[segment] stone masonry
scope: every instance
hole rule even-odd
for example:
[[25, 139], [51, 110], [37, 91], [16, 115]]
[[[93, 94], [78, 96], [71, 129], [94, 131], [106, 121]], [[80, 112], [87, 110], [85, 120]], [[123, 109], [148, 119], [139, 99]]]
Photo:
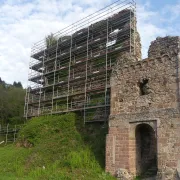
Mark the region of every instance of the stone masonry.
[[133, 179], [134, 176], [138, 175], [142, 175], [151, 170], [154, 169], [154, 174], [158, 180], [173, 180], [178, 179], [178, 167], [180, 163], [180, 93], [179, 86], [180, 70], [179, 66], [180, 62], [180, 37], [169, 37], [159, 38], [151, 43], [148, 53], [148, 58], [140, 61], [137, 61], [133, 55], [127, 53], [117, 59], [117, 65], [114, 69], [111, 78], [111, 102], [109, 122], [109, 132], [106, 141], [106, 171], [121, 179]]

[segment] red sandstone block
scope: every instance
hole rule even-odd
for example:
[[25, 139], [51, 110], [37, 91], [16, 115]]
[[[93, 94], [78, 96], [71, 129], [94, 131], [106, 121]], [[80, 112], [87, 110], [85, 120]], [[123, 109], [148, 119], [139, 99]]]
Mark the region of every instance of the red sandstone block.
[[173, 167], [177, 167], [177, 162], [173, 161], [168, 162], [166, 164], [167, 166], [172, 168]]
[[176, 147], [180, 147], [180, 142], [176, 143], [173, 145]]
[[129, 165], [125, 165], [124, 168], [125, 169], [129, 170]]
[[136, 145], [136, 141], [134, 140], [129, 139], [129, 144]]
[[158, 143], [166, 144], [168, 140], [168, 138], [159, 138], [158, 141]]
[[178, 154], [176, 154], [175, 157], [176, 160], [180, 159], [180, 153]]

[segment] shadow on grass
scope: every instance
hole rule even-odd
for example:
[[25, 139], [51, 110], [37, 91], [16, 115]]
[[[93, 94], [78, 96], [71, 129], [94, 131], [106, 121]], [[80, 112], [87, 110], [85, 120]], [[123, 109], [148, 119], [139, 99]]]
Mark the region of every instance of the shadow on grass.
[[85, 145], [89, 146], [97, 161], [101, 167], [101, 168], [105, 169], [105, 152], [106, 136], [108, 132], [108, 125], [103, 122], [95, 122], [84, 124], [83, 120], [79, 114], [78, 113], [78, 117], [76, 121], [76, 127], [82, 138], [85, 144]]

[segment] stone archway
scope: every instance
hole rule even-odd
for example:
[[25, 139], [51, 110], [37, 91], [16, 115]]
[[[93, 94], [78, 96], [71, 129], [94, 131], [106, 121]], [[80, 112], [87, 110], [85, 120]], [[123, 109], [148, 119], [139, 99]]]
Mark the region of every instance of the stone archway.
[[156, 175], [157, 171], [157, 141], [156, 137], [155, 132], [152, 127], [148, 124], [143, 123], [136, 126], [135, 134], [136, 142], [136, 172], [138, 173], [136, 174], [149, 176]]

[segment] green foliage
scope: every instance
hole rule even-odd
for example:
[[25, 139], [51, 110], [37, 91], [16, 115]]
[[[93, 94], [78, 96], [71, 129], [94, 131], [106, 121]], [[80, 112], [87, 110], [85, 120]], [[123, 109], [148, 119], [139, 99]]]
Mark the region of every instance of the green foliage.
[[94, 61], [94, 65], [97, 67], [100, 67], [106, 64], [106, 59], [104, 58], [100, 58], [102, 59], [98, 59]]
[[22, 86], [21, 82], [18, 82], [14, 81], [13, 86], [18, 88], [22, 88]]
[[141, 180], [140, 176], [137, 176], [133, 179], [136, 180]]
[[65, 77], [59, 77], [59, 82], [63, 81], [67, 81], [68, 80], [68, 76], [63, 76]]
[[42, 108], [41, 113], [45, 115], [46, 114], [51, 113], [51, 108], [47, 109], [43, 109]]
[[61, 70], [59, 73], [60, 76], [67, 76], [69, 72], [67, 71], [69, 70]]
[[[23, 123], [24, 121], [23, 116], [24, 100], [25, 94], [25, 90], [20, 87], [20, 85], [17, 87], [13, 85], [6, 84], [5, 82], [0, 79], [0, 124], [8, 124], [6, 123], [16, 124]], [[18, 82], [18, 83], [22, 84], [19, 82]]]
[[100, 172], [101, 172], [100, 166], [97, 162], [95, 158], [92, 154], [92, 153], [89, 148], [85, 148], [87, 149], [80, 150], [79, 152], [74, 151], [69, 153], [67, 160], [68, 160], [67, 163], [72, 168], [93, 168]]
[[[21, 130], [19, 135], [19, 139], [22, 140], [26, 139], [27, 140], [34, 145], [38, 144], [41, 140], [44, 137], [52, 135], [57, 134], [57, 132], [61, 131], [61, 128], [65, 128], [65, 130], [73, 130], [71, 129], [75, 128], [74, 123], [75, 125], [75, 115], [73, 114], [66, 114], [68, 115], [54, 116], [46, 116], [36, 117], [34, 118], [26, 124], [26, 126]], [[67, 134], [68, 131], [66, 131]]]
[[124, 45], [121, 43], [122, 42], [118, 43], [115, 45], [115, 48], [120, 48]]
[[46, 47], [48, 48], [56, 44], [57, 44], [58, 39], [55, 37], [54, 36], [52, 33], [45, 38]]
[[90, 100], [90, 104], [89, 102], [88, 106], [100, 105], [105, 103], [105, 97], [103, 96], [99, 96], [101, 97], [96, 97]]
[[24, 115], [20, 116], [16, 116], [9, 118], [9, 122], [11, 125], [14, 124], [20, 124], [24, 122], [24, 118], [22, 116]]
[[16, 147], [12, 145], [0, 148], [0, 179], [13, 179], [31, 179], [36, 180], [40, 179], [47, 180], [95, 180], [99, 179], [106, 180], [111, 180], [115, 179], [105, 172], [104, 173], [105, 145], [105, 138], [107, 131], [107, 127], [104, 128], [100, 125], [93, 125], [83, 126], [83, 120], [73, 113], [66, 114], [57, 116], [51, 116], [37, 117], [30, 120], [20, 132], [18, 138], [17, 146], [23, 146], [24, 143], [31, 143], [34, 147], [28, 148]]
[[0, 85], [4, 85], [3, 86], [6, 84], [5, 81], [2, 80], [0, 76]]
[[[67, 109], [67, 105], [65, 104], [61, 104], [63, 105], [57, 105], [57, 111], [62, 111]], [[56, 105], [54, 108], [54, 111], [56, 111]]]

